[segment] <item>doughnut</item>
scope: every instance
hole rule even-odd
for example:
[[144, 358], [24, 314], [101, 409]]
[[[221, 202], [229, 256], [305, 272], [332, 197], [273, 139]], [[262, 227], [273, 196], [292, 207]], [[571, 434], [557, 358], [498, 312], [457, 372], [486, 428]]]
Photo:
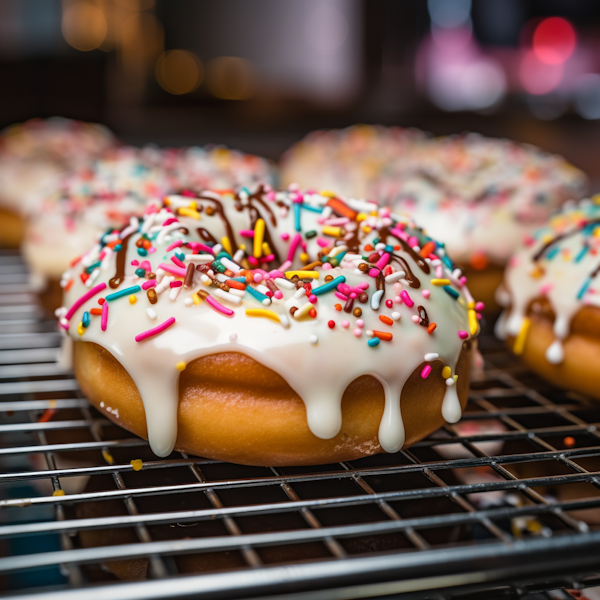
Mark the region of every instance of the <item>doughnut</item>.
[[474, 301], [461, 274], [441, 247], [411, 221], [373, 203], [292, 189], [277, 192], [262, 184], [254, 191], [190, 193], [166, 197], [162, 207], [150, 202], [142, 219], [133, 218], [123, 230], [107, 233], [63, 275], [64, 305], [56, 314], [72, 348], [75, 374], [89, 401], [115, 423], [146, 439], [157, 456], [166, 456], [174, 449], [225, 461], [257, 465], [306, 465], [353, 459], [381, 452], [396, 452], [429, 434], [447, 421], [458, 422], [468, 394], [470, 362], [475, 355], [479, 305]]
[[21, 124], [12, 125], [0, 132], [0, 247], [18, 247], [23, 239], [25, 217], [33, 210], [48, 187], [54, 185], [57, 178], [62, 172], [78, 166], [98, 156], [116, 144], [116, 139], [108, 129], [100, 125], [55, 117], [46, 120], [34, 119]]
[[30, 215], [23, 249], [35, 289], [39, 290], [42, 303], [50, 313], [61, 305], [61, 290], [59, 283], [61, 276], [73, 258], [81, 255], [89, 249], [89, 242], [111, 228], [121, 228], [127, 224], [131, 215], [141, 215], [147, 200], [161, 200], [166, 194], [183, 189], [235, 188], [260, 182], [273, 183], [273, 169], [265, 159], [216, 146], [161, 150], [155, 147], [138, 148], [124, 146], [107, 151], [101, 158], [71, 173], [65, 174]]
[[600, 270], [600, 195], [592, 199], [565, 205], [564, 210], [554, 215], [546, 226], [535, 233], [511, 259], [506, 270], [504, 282], [498, 297], [506, 307], [496, 325], [497, 334], [532, 370], [559, 387], [600, 399], [600, 371], [593, 366], [600, 364], [600, 285], [598, 281]]
[[312, 133], [284, 155], [281, 168], [282, 183], [331, 187], [343, 194], [372, 198], [400, 213], [408, 213], [418, 222], [427, 224], [430, 235], [444, 242], [449, 253], [465, 272], [472, 293], [489, 307], [495, 306], [494, 293], [501, 281], [504, 267], [524, 236], [545, 223], [552, 212], [568, 199], [580, 199], [586, 193], [587, 181], [583, 173], [558, 156], [547, 153], [533, 146], [502, 139], [487, 138], [473, 133], [437, 138], [410, 129], [357, 126], [346, 129]]

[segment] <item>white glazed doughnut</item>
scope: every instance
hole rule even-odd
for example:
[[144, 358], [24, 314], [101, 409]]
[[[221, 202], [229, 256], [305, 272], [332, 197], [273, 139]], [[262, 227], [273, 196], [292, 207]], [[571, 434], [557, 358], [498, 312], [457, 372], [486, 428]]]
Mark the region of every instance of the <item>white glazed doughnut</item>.
[[161, 210], [151, 205], [144, 219], [102, 239], [65, 275], [65, 307], [59, 311], [61, 325], [75, 343], [75, 372], [87, 397], [112, 420], [148, 439], [156, 455], [166, 456], [175, 448], [204, 456], [252, 464], [310, 464], [349, 459], [379, 452], [394, 452], [435, 430], [445, 420], [457, 422], [467, 398], [471, 341], [478, 331], [477, 305], [443, 249], [409, 221], [371, 203], [291, 190], [277, 193], [261, 186], [256, 192], [218, 193], [209, 190], [197, 196], [170, 196]]

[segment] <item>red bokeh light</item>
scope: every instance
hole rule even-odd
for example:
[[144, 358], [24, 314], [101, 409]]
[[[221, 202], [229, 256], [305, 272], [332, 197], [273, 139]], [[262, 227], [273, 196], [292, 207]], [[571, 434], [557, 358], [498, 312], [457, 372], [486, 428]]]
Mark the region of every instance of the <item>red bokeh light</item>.
[[563, 75], [564, 68], [562, 63], [552, 64], [541, 62], [535, 51], [528, 51], [522, 58], [519, 72], [521, 83], [526, 91], [535, 95], [542, 95], [550, 92], [556, 88], [561, 83]]
[[571, 55], [575, 49], [577, 36], [574, 28], [569, 21], [560, 17], [551, 17], [543, 20], [536, 27], [533, 35], [532, 46], [536, 56], [541, 62], [551, 65], [556, 65], [564, 63]]

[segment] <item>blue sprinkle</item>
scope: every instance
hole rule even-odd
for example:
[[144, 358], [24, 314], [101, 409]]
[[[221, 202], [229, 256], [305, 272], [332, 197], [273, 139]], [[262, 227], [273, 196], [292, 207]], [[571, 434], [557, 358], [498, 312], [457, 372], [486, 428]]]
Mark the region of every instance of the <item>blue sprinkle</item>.
[[559, 252], [559, 248], [558, 247], [554, 247], [547, 252], [546, 257], [548, 260], [552, 260], [558, 253]]
[[445, 255], [440, 257], [443, 263], [451, 270], [455, 269], [454, 268], [454, 266], [452, 262], [448, 257], [448, 256]]
[[340, 283], [345, 283], [346, 279], [345, 276], [340, 276], [318, 287], [312, 289], [312, 293], [317, 296], [335, 290]]
[[248, 285], [246, 288], [246, 292], [247, 292], [257, 300], [262, 303], [263, 301], [264, 300], [269, 298], [251, 286]]
[[144, 277], [145, 275], [145, 269], [141, 268], [137, 268], [139, 269], [136, 269], [135, 274], [140, 277]]
[[86, 272], [89, 274], [91, 274], [93, 270], [101, 266], [101, 261], [99, 261], [95, 263], [86, 268]]
[[299, 203], [295, 203], [293, 204], [294, 210], [295, 229], [298, 233], [302, 231], [301, 227], [300, 216], [300, 205]]
[[317, 213], [322, 213], [323, 211], [323, 207], [315, 207], [305, 203], [301, 203], [300, 206], [302, 209]]
[[386, 245], [385, 248], [385, 252], [390, 254], [393, 253], [394, 249], [394, 247], [390, 245]]
[[90, 322], [90, 313], [86, 311], [83, 314], [82, 319], [82, 323], [83, 327], [87, 328], [89, 326]]
[[376, 337], [369, 339], [368, 342], [367, 342], [370, 347], [375, 347], [379, 345], [380, 341], [380, 339]]
[[108, 295], [105, 298], [106, 301], [110, 301], [139, 292], [141, 289], [141, 287], [137, 285], [129, 288], [124, 289]]
[[592, 280], [588, 277], [581, 288], [580, 289], [577, 295], [577, 300], [581, 300], [587, 291], [588, 288]]
[[217, 260], [223, 257], [225, 257], [230, 260], [232, 260], [232, 258], [230, 254], [225, 251], [220, 251], [216, 257]]
[[240, 282], [242, 283], [246, 283], [246, 279], [247, 278], [239, 276], [241, 277], [236, 277], [230, 278], [234, 281]]
[[459, 293], [448, 285], [444, 286], [443, 287], [444, 291], [449, 295], [455, 300], [459, 298]]
[[122, 245], [120, 244], [116, 244], [114, 248], [114, 252], [118, 252], [122, 249]]
[[185, 259], [185, 255], [181, 252], [174, 252], [175, 256], [181, 261], [183, 262]]
[[337, 254], [335, 258], [338, 260], [338, 264], [342, 262], [341, 261], [347, 253], [349, 251], [345, 250], [347, 251], [343, 251], [338, 254]]
[[576, 257], [574, 262], [578, 263], [582, 260], [587, 253], [589, 249], [588, 245], [584, 243], [584, 245]]
[[139, 256], [143, 256], [143, 257], [147, 256], [148, 253], [146, 249], [144, 248], [137, 248], [137, 252]]

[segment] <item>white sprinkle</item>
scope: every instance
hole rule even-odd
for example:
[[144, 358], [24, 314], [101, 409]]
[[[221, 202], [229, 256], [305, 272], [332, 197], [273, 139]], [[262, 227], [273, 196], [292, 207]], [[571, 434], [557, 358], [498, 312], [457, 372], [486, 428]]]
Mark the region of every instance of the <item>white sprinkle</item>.
[[59, 319], [63, 318], [66, 315], [67, 311], [66, 307], [60, 307], [55, 310], [55, 316]]
[[379, 252], [379, 251], [383, 251], [385, 249], [386, 245], [385, 243], [379, 243], [375, 245], [375, 250]]
[[294, 316], [295, 319], [299, 319], [307, 315], [313, 307], [312, 303], [308, 302], [307, 302], [295, 312], [293, 316]]
[[401, 319], [401, 314], [395, 311], [393, 312], [392, 312], [391, 316], [393, 320], [398, 321]]
[[236, 288], [230, 288], [229, 291], [230, 294], [241, 297], [244, 297], [245, 293], [246, 293], [245, 290], [241, 290]]
[[235, 342], [236, 341], [238, 337], [237, 333], [234, 333], [230, 334], [229, 338], [231, 342]]
[[374, 334], [373, 330], [366, 330], [365, 334], [370, 337], [373, 337], [374, 335]]
[[203, 273], [200, 278], [202, 283], [206, 285], [210, 285], [212, 282], [212, 281], [209, 276]]
[[376, 290], [371, 296], [371, 307], [374, 311], [379, 309], [381, 299], [384, 293], [384, 290]]
[[446, 385], [449, 387], [453, 386], [454, 384], [455, 383], [453, 378], [451, 377], [447, 379], [446, 380]]
[[223, 265], [235, 273], [239, 272], [240, 269], [241, 271], [241, 267], [225, 257], [222, 257], [220, 260]]
[[213, 252], [214, 256], [216, 256], [221, 252], [223, 248], [221, 244], [216, 244], [216, 245], [212, 247]]
[[282, 278], [276, 278], [274, 281], [277, 286], [280, 287], [284, 289], [291, 290], [295, 289], [295, 284], [289, 280]]
[[234, 255], [233, 258], [234, 262], [238, 263], [242, 261], [244, 257], [245, 253], [244, 250], [240, 249], [238, 249]]
[[394, 283], [406, 277], [406, 272], [401, 270], [400, 270], [385, 277], [385, 281], [390, 284]]
[[103, 401], [101, 401], [100, 406], [102, 408], [104, 408], [105, 404]]
[[151, 308], [147, 308], [146, 310], [147, 314], [150, 319], [155, 320], [157, 317], [157, 315], [155, 311]]
[[306, 296], [306, 291], [304, 288], [300, 288], [296, 290], [293, 297], [296, 299], [300, 299]]
[[285, 314], [279, 314], [280, 323], [281, 323], [284, 328], [288, 328], [290, 326], [290, 322], [288, 318]]
[[181, 286], [177, 287], [171, 288], [169, 295], [169, 299], [173, 301], [177, 299], [178, 296], [183, 288], [183, 286]]
[[214, 296], [218, 297], [224, 300], [231, 302], [236, 305], [242, 303], [242, 297], [234, 295], [219, 288], [214, 288], [216, 289], [211, 290]]
[[310, 344], [316, 345], [318, 342], [318, 336], [314, 334], [309, 337]]
[[184, 300], [184, 304], [189, 307], [193, 305], [193, 302], [192, 298], [189, 297]]
[[184, 260], [189, 262], [206, 264], [207, 263], [212, 263], [214, 260], [214, 256], [209, 254], [188, 254], [184, 256]]
[[266, 298], [262, 300], [262, 304], [265, 306], [270, 306], [272, 302], [270, 298]]
[[424, 360], [428, 362], [433, 361], [439, 358], [439, 354], [437, 353], [428, 353], [424, 355]]

